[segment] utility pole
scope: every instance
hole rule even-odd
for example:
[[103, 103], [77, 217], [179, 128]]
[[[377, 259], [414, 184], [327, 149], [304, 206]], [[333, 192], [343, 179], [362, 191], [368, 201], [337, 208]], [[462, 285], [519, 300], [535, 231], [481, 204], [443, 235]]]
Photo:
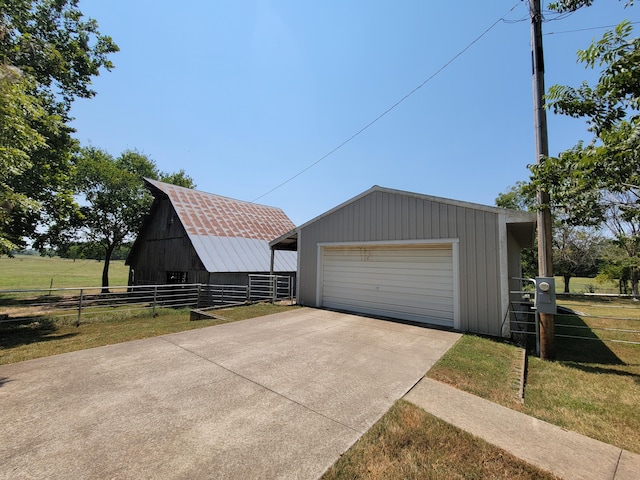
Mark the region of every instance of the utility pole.
[[[530, 0], [532, 63], [534, 110], [534, 120], [536, 151], [536, 163], [539, 164], [545, 161], [548, 156], [548, 143], [546, 113], [544, 105], [545, 86], [544, 81], [544, 59], [542, 39], [542, 17], [540, 0]], [[552, 254], [552, 225], [550, 207], [550, 195], [539, 187], [537, 193], [538, 210], [537, 215], [539, 277], [553, 277]], [[554, 315], [547, 313], [539, 313], [540, 323], [540, 357], [545, 360], [552, 360], [555, 356], [555, 336]]]

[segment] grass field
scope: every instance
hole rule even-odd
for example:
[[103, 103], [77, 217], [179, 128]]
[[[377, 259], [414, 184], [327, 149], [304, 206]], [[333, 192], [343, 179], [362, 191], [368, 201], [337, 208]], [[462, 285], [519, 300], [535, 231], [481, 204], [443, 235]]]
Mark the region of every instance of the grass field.
[[[105, 263], [95, 260], [76, 260], [35, 256], [36, 255], [18, 255], [13, 258], [9, 258], [5, 256], [0, 256], [0, 290], [21, 289], [38, 289], [80, 287], [96, 287], [101, 286], [102, 270]], [[109, 282], [111, 286], [125, 286], [128, 282], [128, 266], [124, 266], [124, 261], [110, 261]]]
[[[569, 284], [570, 293], [578, 293], [576, 294], [587, 293], [618, 294], [619, 292], [617, 283], [613, 282], [600, 282], [594, 278], [576, 277], [570, 279]], [[564, 292], [564, 281], [562, 277], [555, 277], [556, 288], [556, 292], [560, 293]]]

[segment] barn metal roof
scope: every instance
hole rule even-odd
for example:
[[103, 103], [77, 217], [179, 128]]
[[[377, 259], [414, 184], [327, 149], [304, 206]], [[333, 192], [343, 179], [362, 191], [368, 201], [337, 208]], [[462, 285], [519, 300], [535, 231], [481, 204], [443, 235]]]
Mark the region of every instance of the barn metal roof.
[[[208, 272], [268, 272], [270, 268], [270, 253], [269, 242], [296, 227], [282, 210], [278, 208], [242, 201], [157, 181], [150, 179], [144, 179], [154, 196], [167, 196], [171, 202], [197, 253]], [[274, 271], [297, 271], [297, 252], [276, 252], [275, 258]]]
[[[270, 272], [270, 250], [268, 242], [264, 240], [248, 239], [237, 237], [218, 237], [197, 235], [190, 237], [193, 245], [208, 272]], [[276, 251], [274, 258], [274, 272], [295, 272], [297, 268], [297, 252], [281, 251]]]

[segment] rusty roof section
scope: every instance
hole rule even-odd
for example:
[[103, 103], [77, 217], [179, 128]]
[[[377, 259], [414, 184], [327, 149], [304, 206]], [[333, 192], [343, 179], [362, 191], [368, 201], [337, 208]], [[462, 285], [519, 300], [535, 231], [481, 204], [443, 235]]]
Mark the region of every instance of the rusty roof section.
[[191, 235], [254, 239], [271, 241], [296, 227], [281, 209], [242, 201], [157, 181], [145, 178], [145, 182], [152, 187], [151, 192], [156, 196], [158, 191], [167, 196], [171, 202], [186, 231]]

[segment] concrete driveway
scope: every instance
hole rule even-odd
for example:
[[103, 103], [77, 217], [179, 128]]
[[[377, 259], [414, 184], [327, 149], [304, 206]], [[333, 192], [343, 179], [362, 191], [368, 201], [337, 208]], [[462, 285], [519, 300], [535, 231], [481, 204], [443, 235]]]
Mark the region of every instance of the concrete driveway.
[[327, 311], [305, 308], [250, 320], [8, 365], [0, 366], [0, 478], [33, 478], [134, 479], [147, 478], [312, 479], [318, 477], [424, 375], [434, 362], [459, 338], [459, 334]]

